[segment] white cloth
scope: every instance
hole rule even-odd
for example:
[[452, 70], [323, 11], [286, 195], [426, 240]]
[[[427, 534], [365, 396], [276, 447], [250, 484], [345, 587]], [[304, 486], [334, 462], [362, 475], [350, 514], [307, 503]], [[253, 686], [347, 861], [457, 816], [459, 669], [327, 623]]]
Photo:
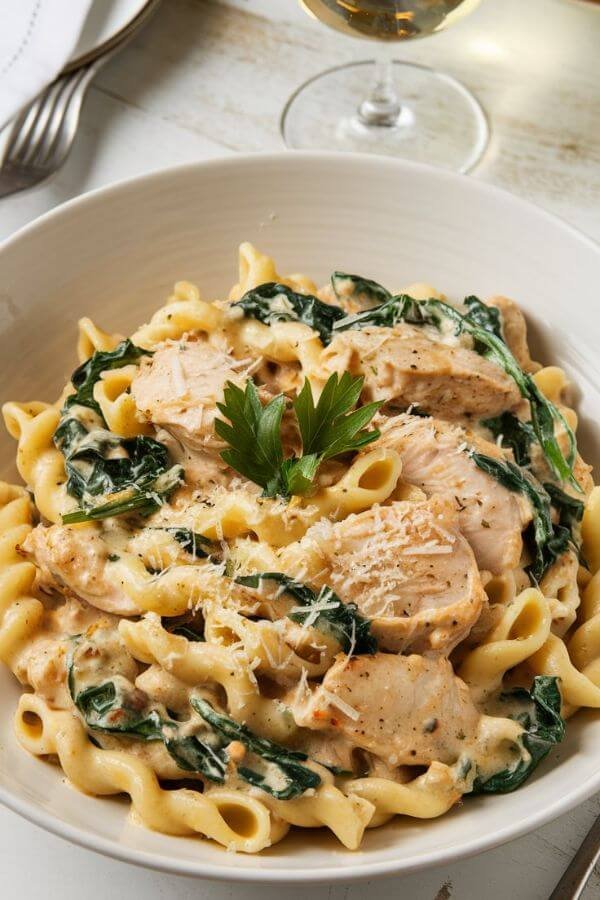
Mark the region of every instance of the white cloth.
[[69, 60], [75, 48], [93, 0], [0, 0], [0, 129], [56, 77]]

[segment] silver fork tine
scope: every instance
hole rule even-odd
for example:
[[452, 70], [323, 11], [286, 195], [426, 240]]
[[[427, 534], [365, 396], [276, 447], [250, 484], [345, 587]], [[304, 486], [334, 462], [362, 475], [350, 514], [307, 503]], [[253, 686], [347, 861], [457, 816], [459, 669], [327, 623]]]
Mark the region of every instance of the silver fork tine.
[[39, 142], [37, 161], [39, 165], [45, 165], [60, 141], [61, 133], [72, 102], [81, 82], [89, 75], [87, 69], [81, 69], [65, 77], [65, 86], [56, 99], [53, 110], [46, 129]]
[[161, 0], [148, 0], [143, 10], [113, 42], [109, 42], [88, 62], [59, 77], [50, 85], [20, 113], [12, 126], [0, 165], [0, 198], [29, 188], [43, 181], [59, 169], [68, 155], [74, 140], [85, 93], [98, 70], [136, 34], [140, 27], [156, 9]]
[[46, 93], [27, 145], [21, 151], [18, 156], [18, 162], [23, 165], [30, 165], [35, 164], [35, 159], [47, 128], [51, 122], [54, 111], [62, 93], [65, 89], [65, 79], [61, 78], [52, 84], [50, 88]]
[[12, 127], [9, 140], [5, 149], [4, 159], [11, 157], [17, 157], [22, 147], [27, 140], [39, 113], [46, 91], [43, 91], [19, 116]]

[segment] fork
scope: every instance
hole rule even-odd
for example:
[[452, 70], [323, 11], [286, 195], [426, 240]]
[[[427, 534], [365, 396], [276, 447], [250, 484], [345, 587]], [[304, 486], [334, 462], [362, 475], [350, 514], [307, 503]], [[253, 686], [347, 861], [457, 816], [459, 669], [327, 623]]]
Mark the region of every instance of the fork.
[[598, 817], [548, 900], [579, 900], [594, 869], [600, 858], [600, 817]]
[[59, 75], [45, 90], [24, 109], [13, 123], [0, 168], [0, 198], [32, 187], [47, 179], [63, 165], [70, 151], [76, 134], [81, 108], [87, 89], [100, 68], [119, 50], [133, 38], [158, 7], [160, 0], [149, 0], [139, 14], [117, 35], [81, 61], [81, 65], [75, 64], [76, 68], [69, 68]]
[[111, 54], [106, 53], [87, 65], [59, 76], [31, 103], [20, 114], [14, 122], [9, 136], [0, 170], [0, 198], [30, 188], [49, 177], [63, 165], [72, 146], [77, 129], [81, 107], [87, 89], [97, 72]]

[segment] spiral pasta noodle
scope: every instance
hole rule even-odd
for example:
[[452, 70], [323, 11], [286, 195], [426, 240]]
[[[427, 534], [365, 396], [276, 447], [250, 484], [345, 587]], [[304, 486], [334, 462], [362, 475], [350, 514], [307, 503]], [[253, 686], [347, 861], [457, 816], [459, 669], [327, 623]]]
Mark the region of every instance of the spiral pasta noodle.
[[0, 657], [24, 688], [14, 716], [15, 735], [26, 752], [58, 763], [71, 783], [88, 796], [128, 796], [133, 822], [165, 834], [207, 838], [230, 850], [256, 854], [284, 839], [291, 828], [327, 828], [349, 851], [359, 848], [368, 832], [401, 815], [425, 821], [443, 815], [473, 793], [501, 794], [519, 787], [563, 736], [566, 720], [582, 707], [600, 709], [600, 493], [576, 447], [577, 419], [565, 370], [531, 362], [523, 316], [509, 298], [452, 300], [422, 281], [396, 294], [366, 277], [335, 271], [323, 289], [303, 274], [282, 275], [271, 258], [246, 242], [239, 249], [237, 281], [225, 299], [208, 301], [191, 282], [179, 281], [163, 305], [128, 339], [81, 318], [77, 343], [78, 366], [56, 402], [6, 402], [2, 410], [24, 488], [0, 481]]

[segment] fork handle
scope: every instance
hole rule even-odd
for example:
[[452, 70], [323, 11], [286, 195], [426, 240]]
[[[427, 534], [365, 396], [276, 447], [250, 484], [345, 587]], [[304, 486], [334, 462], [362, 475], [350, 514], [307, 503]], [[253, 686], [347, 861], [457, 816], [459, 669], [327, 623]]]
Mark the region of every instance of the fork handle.
[[600, 815], [596, 820], [550, 897], [549, 900], [578, 900], [582, 893], [600, 857]]

